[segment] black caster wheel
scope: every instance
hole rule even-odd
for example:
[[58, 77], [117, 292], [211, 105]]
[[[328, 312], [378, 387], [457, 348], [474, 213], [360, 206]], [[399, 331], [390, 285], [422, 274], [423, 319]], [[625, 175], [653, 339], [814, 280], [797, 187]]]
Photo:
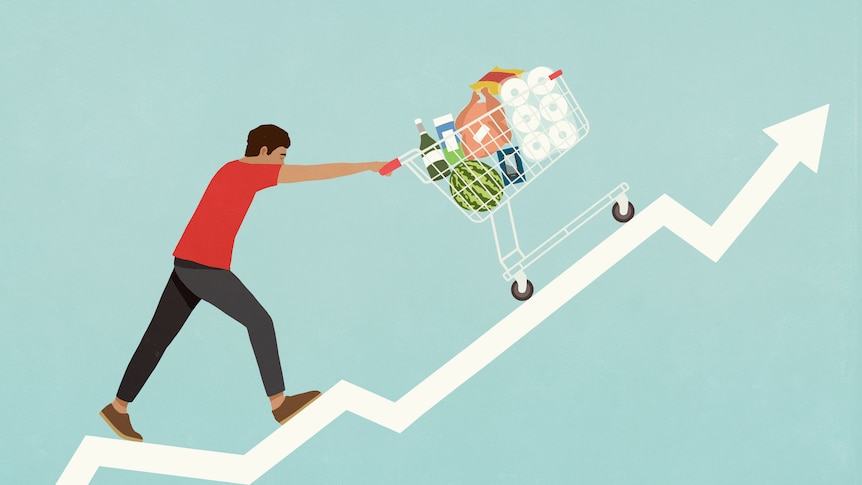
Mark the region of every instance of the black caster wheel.
[[534, 288], [532, 283], [528, 279], [526, 282], [526, 287], [523, 292], [519, 291], [518, 286], [519, 286], [517, 281], [512, 282], [511, 291], [514, 298], [520, 301], [524, 301], [529, 299], [533, 294]]
[[615, 202], [612, 208], [612, 214], [615, 220], [619, 222], [623, 223], [627, 222], [633, 218], [635, 211], [633, 204], [630, 202], [628, 202], [628, 210], [624, 216], [620, 212], [620, 208], [619, 203]]

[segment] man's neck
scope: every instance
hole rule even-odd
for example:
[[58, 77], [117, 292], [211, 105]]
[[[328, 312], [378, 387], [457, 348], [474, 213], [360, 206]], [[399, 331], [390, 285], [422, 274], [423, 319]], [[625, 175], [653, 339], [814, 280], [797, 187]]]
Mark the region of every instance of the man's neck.
[[262, 157], [252, 156], [246, 156], [238, 160], [241, 161], [239, 162], [254, 164], [267, 164], [268, 162], [261, 158]]

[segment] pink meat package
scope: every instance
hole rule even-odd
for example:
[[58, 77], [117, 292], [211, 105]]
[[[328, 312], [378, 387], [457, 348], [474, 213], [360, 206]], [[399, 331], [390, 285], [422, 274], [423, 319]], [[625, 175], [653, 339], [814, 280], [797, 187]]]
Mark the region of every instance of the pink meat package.
[[483, 88], [484, 102], [480, 101], [479, 93], [474, 92], [470, 101], [464, 109], [460, 112], [455, 121], [456, 128], [460, 133], [465, 155], [469, 158], [477, 160], [488, 157], [501, 149], [511, 141], [511, 131], [508, 125], [501, 105], [498, 100], [485, 89]]

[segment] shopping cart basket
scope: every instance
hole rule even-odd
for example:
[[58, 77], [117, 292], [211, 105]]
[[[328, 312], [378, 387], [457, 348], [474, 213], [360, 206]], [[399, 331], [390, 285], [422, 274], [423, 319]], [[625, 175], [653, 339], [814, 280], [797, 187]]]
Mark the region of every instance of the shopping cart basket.
[[[502, 103], [473, 120], [468, 120], [434, 145], [423, 150], [414, 149], [386, 164], [380, 173], [385, 174], [404, 165], [423, 183], [434, 186], [461, 212], [471, 221], [480, 223], [490, 219], [499, 261], [504, 268], [503, 279], [512, 281], [511, 292], [517, 300], [528, 300], [535, 288], [524, 272], [528, 267], [598, 214], [610, 207], [612, 216], [619, 222], [628, 222], [634, 215], [634, 207], [627, 197], [628, 185], [623, 182], [606, 194], [534, 249], [526, 253], [520, 246], [512, 209], [512, 200], [589, 133], [589, 123], [562, 76], [562, 71], [539, 66], [522, 77], [513, 77], [502, 84], [500, 94]], [[428, 163], [432, 151], [451, 148], [453, 144], [464, 147], [461, 159], [452, 164], [450, 173], [429, 172]], [[501, 240], [501, 223], [511, 226], [505, 241]]]

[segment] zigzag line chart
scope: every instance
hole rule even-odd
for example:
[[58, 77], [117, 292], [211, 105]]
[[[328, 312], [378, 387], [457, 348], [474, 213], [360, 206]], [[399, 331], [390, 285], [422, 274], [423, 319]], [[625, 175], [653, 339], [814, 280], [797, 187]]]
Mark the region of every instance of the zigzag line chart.
[[666, 194], [662, 195], [563, 272], [529, 300], [522, 304], [399, 399], [394, 402], [347, 381], [339, 381], [304, 411], [264, 439], [245, 454], [235, 454], [91, 436], [85, 436], [56, 483], [66, 485], [88, 484], [100, 467], [250, 485], [344, 413], [349, 412], [400, 433], [504, 352], [660, 229], [666, 228], [714, 262], [718, 261], [800, 162], [817, 173], [829, 106], [825, 105], [767, 128], [763, 131], [777, 143], [776, 147], [713, 224], [709, 225]]

